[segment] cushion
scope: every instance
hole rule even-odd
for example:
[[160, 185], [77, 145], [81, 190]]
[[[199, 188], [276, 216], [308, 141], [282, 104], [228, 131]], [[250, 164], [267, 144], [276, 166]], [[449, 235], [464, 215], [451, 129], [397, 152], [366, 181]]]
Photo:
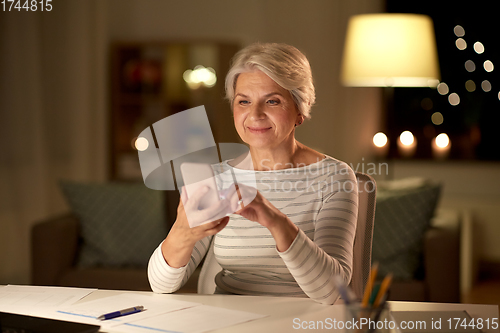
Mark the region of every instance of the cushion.
[[379, 262], [379, 276], [383, 276], [392, 271], [396, 280], [409, 280], [414, 279], [421, 264], [423, 238], [425, 232], [430, 225], [430, 221], [434, 213], [440, 193], [440, 185], [426, 181], [413, 179], [391, 182], [382, 182], [377, 184], [377, 193], [372, 255], [372, 262]]
[[154, 250], [167, 234], [164, 209], [164, 192], [148, 189], [141, 183], [110, 183], [100, 184], [63, 181], [60, 184], [72, 210], [80, 222], [83, 242], [78, 261], [80, 267], [98, 266], [115, 267], [146, 267], [150, 256]]

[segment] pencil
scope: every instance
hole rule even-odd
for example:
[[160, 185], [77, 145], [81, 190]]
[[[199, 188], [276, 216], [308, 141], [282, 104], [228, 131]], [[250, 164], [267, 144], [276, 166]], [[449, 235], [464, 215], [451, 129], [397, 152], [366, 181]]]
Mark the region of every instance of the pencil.
[[373, 285], [377, 274], [378, 268], [378, 263], [374, 263], [370, 271], [366, 287], [365, 286], [364, 296], [362, 302], [362, 307], [365, 308], [368, 306], [369, 299], [372, 292]]
[[380, 302], [390, 286], [390, 285], [392, 281], [392, 273], [389, 273], [384, 279], [381, 284], [380, 288], [373, 304], [375, 308], [380, 304]]
[[[374, 322], [378, 322], [380, 318], [382, 311], [384, 310], [387, 299], [388, 293], [385, 293], [382, 298], [379, 308], [376, 308], [375, 311]], [[371, 326], [368, 332], [369, 333], [373, 333], [375, 330], [375, 325], [374, 325], [372, 326]]]
[[369, 300], [368, 305], [371, 307], [373, 307], [376, 299], [378, 295], [381, 285], [380, 283], [374, 283], [373, 288], [372, 286], [372, 291]]

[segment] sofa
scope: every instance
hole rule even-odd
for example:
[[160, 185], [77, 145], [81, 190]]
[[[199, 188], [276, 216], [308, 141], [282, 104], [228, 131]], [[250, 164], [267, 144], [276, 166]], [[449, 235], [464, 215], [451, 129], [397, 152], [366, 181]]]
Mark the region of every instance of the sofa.
[[[32, 277], [32, 285], [83, 287], [105, 289], [134, 290], [150, 290], [147, 275], [147, 258], [142, 260], [141, 265], [108, 265], [104, 264], [94, 265], [81, 265], [81, 253], [86, 241], [82, 235], [84, 230], [80, 221], [82, 214], [70, 213], [36, 223], [31, 229]], [[422, 250], [419, 256], [418, 268], [412, 277], [405, 279], [395, 279], [391, 287], [390, 300], [446, 302], [460, 302], [459, 286], [460, 224], [460, 217], [455, 211], [437, 210], [423, 234], [421, 242]], [[165, 233], [159, 236], [164, 238], [175, 218], [179, 194], [174, 191], [165, 191], [163, 200]], [[182, 289], [179, 293], [196, 292], [199, 268]], [[155, 240], [152, 249], [160, 243]]]
[[460, 214], [456, 211], [444, 209], [438, 209], [435, 214], [430, 223], [430, 227], [425, 231], [423, 239], [423, 247], [421, 267], [414, 278], [407, 280], [395, 280], [391, 286], [389, 300], [412, 301], [422, 301], [446, 303], [456, 303], [460, 302], [460, 262], [461, 220]]
[[[147, 276], [147, 257], [143, 259], [142, 264], [110, 264], [100, 263], [88, 265], [82, 262], [82, 255], [87, 241], [84, 236], [84, 232], [81, 220], [85, 219], [85, 215], [77, 216], [74, 211], [41, 221], [33, 226], [31, 232], [31, 281], [33, 285], [54, 286], [63, 286], [107, 289], [128, 290], [151, 291]], [[164, 210], [162, 215], [164, 220], [164, 233], [159, 236], [159, 240], [165, 236], [175, 220], [179, 194], [175, 191], [157, 191], [162, 197], [161, 202]], [[197, 271], [183, 288], [182, 292], [196, 292], [196, 281]], [[122, 201], [114, 205], [125, 206], [129, 203]], [[159, 245], [158, 239], [152, 241], [152, 247]], [[95, 191], [103, 191], [102, 185], [98, 185]], [[136, 185], [121, 184], [117, 186], [132, 187]], [[95, 196], [92, 190], [87, 194]], [[85, 184], [86, 192], [89, 185]], [[139, 184], [141, 191], [144, 186]], [[90, 206], [87, 202], [84, 206]], [[104, 191], [109, 191], [107, 187]]]

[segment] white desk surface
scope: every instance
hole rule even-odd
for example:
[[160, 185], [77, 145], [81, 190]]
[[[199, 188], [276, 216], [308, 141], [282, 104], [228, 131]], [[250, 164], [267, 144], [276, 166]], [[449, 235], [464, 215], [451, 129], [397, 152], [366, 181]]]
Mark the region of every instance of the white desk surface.
[[[292, 298], [253, 296], [219, 295], [175, 294], [157, 295], [169, 299], [196, 302], [207, 305], [268, 315], [264, 318], [218, 330], [216, 332], [260, 333], [269, 332], [273, 333], [303, 331], [323, 332], [320, 330], [304, 330], [294, 329], [294, 318], [299, 318], [300, 321], [324, 321], [328, 318], [344, 319], [337, 316], [339, 311], [335, 311], [335, 306], [323, 305], [306, 298]], [[456, 311], [465, 310], [474, 318], [490, 319], [499, 317], [498, 305], [485, 305], [452, 303], [389, 302], [391, 310], [402, 311], [416, 310], [421, 311]], [[76, 303], [79, 303], [104, 297], [116, 295], [127, 291], [97, 290]], [[483, 332], [499, 332], [499, 330], [490, 329]], [[323, 330], [330, 332], [334, 330]], [[114, 331], [106, 331], [111, 333]]]

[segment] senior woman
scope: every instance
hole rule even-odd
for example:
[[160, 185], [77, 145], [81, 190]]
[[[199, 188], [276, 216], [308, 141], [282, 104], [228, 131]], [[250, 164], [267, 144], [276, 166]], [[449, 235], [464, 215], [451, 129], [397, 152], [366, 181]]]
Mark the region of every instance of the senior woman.
[[[177, 218], [169, 234], [151, 256], [148, 269], [149, 281], [154, 292], [169, 293], [176, 291], [185, 283], [205, 255], [213, 236], [215, 257], [223, 269], [216, 277], [216, 293], [308, 297], [320, 303], [333, 304], [339, 296], [335, 281], [337, 274], [348, 284], [352, 273], [353, 246], [357, 216], [357, 182], [354, 174], [347, 164], [303, 145], [295, 139], [295, 131], [310, 115], [310, 110], [316, 98], [309, 62], [299, 50], [286, 44], [256, 44], [244, 48], [236, 54], [226, 78], [226, 96], [231, 104], [235, 127], [240, 137], [249, 147], [249, 154], [242, 159], [250, 163], [257, 190], [252, 201], [241, 204], [241, 194], [250, 188], [242, 181], [238, 181], [239, 189], [231, 188], [218, 207], [231, 207], [235, 214], [190, 229], [184, 208], [196, 206], [203, 194], [202, 189], [189, 198], [184, 190], [179, 204]], [[245, 162], [230, 160], [222, 163], [222, 169], [232, 168], [237, 173], [251, 172], [241, 167]]]

